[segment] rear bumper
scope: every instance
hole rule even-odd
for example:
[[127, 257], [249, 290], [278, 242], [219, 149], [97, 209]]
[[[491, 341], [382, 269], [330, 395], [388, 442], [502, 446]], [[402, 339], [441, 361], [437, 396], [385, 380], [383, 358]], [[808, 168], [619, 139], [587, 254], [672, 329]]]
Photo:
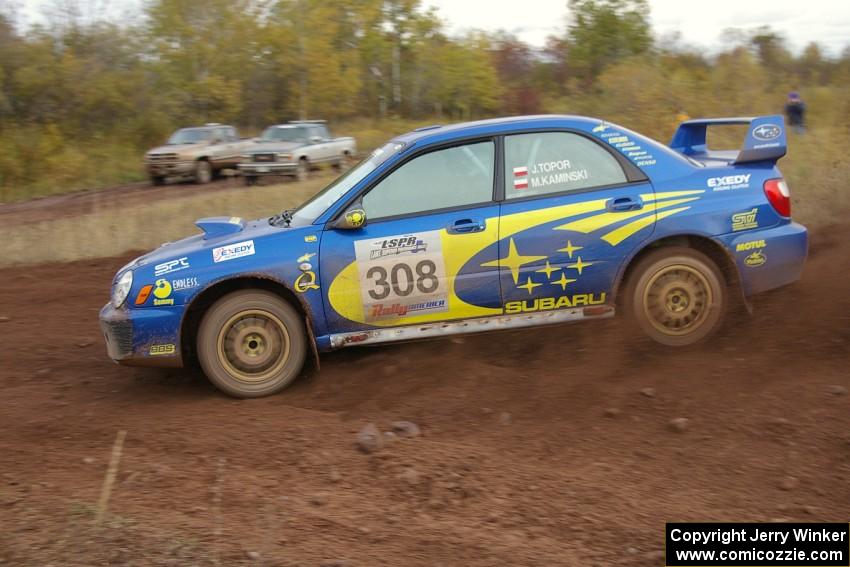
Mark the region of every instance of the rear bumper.
[[108, 356], [117, 363], [132, 366], [178, 367], [183, 366], [179, 333], [182, 308], [118, 309], [114, 308], [111, 303], [107, 303], [100, 311], [100, 326], [105, 339]]
[[293, 162], [247, 162], [238, 164], [238, 168], [243, 175], [250, 176], [277, 175], [286, 175], [295, 174], [297, 169], [297, 164]]
[[808, 254], [808, 236], [807, 229], [801, 225], [793, 222], [782, 226], [761, 230], [748, 231], [743, 234], [727, 235], [726, 243], [732, 254], [739, 272], [744, 294], [748, 296], [783, 286], [799, 280]]

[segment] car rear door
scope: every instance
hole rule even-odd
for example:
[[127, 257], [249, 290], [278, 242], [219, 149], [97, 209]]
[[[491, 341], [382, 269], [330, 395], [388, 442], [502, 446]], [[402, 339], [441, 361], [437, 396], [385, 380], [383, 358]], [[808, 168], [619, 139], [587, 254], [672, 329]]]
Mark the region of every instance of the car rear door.
[[[612, 303], [611, 291], [621, 263], [653, 232], [657, 206], [652, 186], [643, 174], [595, 140], [581, 133], [565, 131], [545, 131], [504, 136], [504, 178], [499, 247], [500, 284], [506, 313], [511, 314]], [[663, 208], [670, 211], [679, 203], [670, 200]]]
[[496, 172], [496, 145], [494, 139], [484, 139], [429, 151], [405, 160], [370, 187], [362, 197], [362, 206], [367, 218], [365, 226], [353, 230], [327, 229], [322, 237], [320, 254], [321, 280], [325, 302], [325, 315], [331, 334], [378, 328], [502, 314], [497, 249], [499, 226], [499, 205], [493, 201]]

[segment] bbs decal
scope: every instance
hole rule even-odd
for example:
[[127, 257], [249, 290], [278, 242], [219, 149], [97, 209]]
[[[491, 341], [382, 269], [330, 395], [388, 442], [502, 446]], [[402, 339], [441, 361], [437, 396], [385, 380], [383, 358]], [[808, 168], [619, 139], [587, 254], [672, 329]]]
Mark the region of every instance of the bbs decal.
[[369, 321], [384, 320], [448, 310], [448, 296], [444, 263], [439, 231], [388, 236], [377, 239], [355, 241], [355, 253], [358, 266], [361, 296], [365, 318]]

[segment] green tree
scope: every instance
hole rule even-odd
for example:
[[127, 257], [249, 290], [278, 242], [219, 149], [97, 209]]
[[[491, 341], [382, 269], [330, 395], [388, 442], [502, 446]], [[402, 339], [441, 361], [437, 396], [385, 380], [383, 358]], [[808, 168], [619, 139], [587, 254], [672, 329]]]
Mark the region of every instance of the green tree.
[[652, 48], [652, 38], [649, 20], [649, 8], [646, 0], [569, 0], [570, 15], [572, 19], [568, 31], [570, 67], [589, 85], [602, 71], [605, 67], [628, 57], [646, 53]]

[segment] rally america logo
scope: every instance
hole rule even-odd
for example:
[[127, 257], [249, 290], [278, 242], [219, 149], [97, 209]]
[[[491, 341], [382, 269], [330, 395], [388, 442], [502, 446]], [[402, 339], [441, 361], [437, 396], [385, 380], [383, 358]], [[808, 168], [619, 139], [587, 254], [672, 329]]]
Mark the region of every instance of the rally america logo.
[[528, 167], [524, 166], [513, 168], [514, 180], [514, 188], [517, 190], [523, 190], [528, 188]]

